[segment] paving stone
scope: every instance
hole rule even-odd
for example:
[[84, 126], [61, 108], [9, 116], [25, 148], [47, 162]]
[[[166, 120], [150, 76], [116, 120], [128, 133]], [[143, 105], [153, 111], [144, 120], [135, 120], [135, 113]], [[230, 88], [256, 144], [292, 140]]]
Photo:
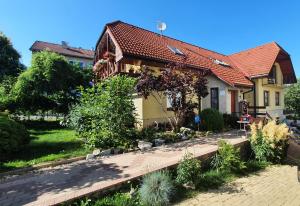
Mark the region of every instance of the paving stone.
[[[207, 192], [199, 193], [196, 197], [189, 199], [177, 204], [179, 206], [202, 205], [210, 205], [235, 206], [239, 205], [248, 206], [261, 206], [270, 205], [275, 206], [279, 205], [290, 206], [300, 206], [300, 184], [297, 180], [296, 172], [298, 167], [292, 166], [282, 165], [280, 166], [272, 166], [256, 174], [246, 177], [240, 178], [223, 186], [217, 190], [211, 190]], [[237, 187], [243, 187], [243, 190], [235, 190], [235, 192], [229, 191]], [[219, 193], [222, 189], [229, 192]]]

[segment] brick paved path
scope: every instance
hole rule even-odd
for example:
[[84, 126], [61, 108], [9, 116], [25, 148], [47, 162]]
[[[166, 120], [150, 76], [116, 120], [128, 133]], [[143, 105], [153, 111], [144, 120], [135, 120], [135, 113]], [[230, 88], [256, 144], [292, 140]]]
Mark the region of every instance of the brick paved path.
[[240, 178], [216, 190], [210, 190], [210, 191], [201, 193], [195, 197], [182, 202], [177, 206], [200, 206], [204, 205], [217, 206], [239, 206], [237, 205], [248, 206], [300, 206], [300, 184], [297, 179], [297, 167], [293, 166], [288, 166], [272, 166], [263, 171], [248, 177]]
[[[181, 159], [183, 154], [187, 150], [195, 154], [195, 156], [202, 156], [217, 149], [217, 135], [209, 138], [200, 138], [162, 147], [145, 152], [133, 152], [109, 157], [105, 157], [90, 161], [83, 160], [69, 164], [41, 170], [18, 176], [9, 178], [5, 180], [0, 180], [0, 206], [15, 205], [53, 205], [64, 201], [107, 188], [140, 176], [152, 171], [176, 164]], [[246, 142], [241, 138], [233, 137], [233, 133], [225, 133], [221, 136], [229, 140], [232, 144], [236, 144]]]

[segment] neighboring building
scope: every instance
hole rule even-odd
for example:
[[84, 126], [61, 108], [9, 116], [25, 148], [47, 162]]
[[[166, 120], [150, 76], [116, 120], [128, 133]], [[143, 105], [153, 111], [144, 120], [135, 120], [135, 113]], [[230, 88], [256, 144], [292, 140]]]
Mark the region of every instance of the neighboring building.
[[[239, 101], [246, 99], [250, 104], [251, 111], [254, 116], [268, 113], [272, 116], [279, 116], [283, 115], [284, 104], [283, 85], [297, 82], [289, 54], [275, 42], [270, 43], [251, 49], [230, 55], [225, 55], [168, 37], [119, 21], [115, 21], [106, 25], [97, 42], [96, 47], [94, 63], [94, 70], [98, 77], [105, 78], [119, 73], [138, 74], [141, 66], [145, 65], [155, 70], [164, 67], [167, 63], [174, 62], [184, 62], [188, 70], [198, 70], [209, 69], [211, 74], [208, 78], [209, 95], [201, 100], [201, 108], [217, 108], [221, 113], [240, 113]], [[160, 106], [151, 95], [149, 98], [135, 97], [135, 102], [137, 117], [144, 127], [150, 125], [155, 121], [162, 122], [166, 121], [166, 117], [172, 115], [172, 112], [166, 114], [162, 112]], [[166, 109], [168, 105], [167, 98], [162, 100]]]
[[61, 44], [48, 43], [50, 42], [35, 41], [33, 45], [29, 48], [31, 49], [32, 53], [39, 52], [44, 50], [48, 50], [62, 55], [65, 56], [68, 61], [72, 64], [78, 63], [82, 68], [92, 67], [93, 65], [94, 51], [85, 49], [72, 47], [65, 42], [63, 40]]

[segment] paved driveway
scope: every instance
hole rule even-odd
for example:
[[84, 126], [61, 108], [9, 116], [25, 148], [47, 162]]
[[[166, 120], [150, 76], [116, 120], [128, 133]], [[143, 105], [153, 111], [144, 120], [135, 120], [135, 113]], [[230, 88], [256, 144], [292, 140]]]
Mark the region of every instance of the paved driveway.
[[[196, 156], [201, 156], [217, 150], [217, 136], [213, 136], [209, 138], [200, 138], [187, 141], [162, 147], [145, 152], [135, 152], [118, 155], [105, 158], [100, 158], [93, 161], [79, 161], [74, 163], [47, 169], [41, 170], [23, 175], [14, 177], [4, 180], [0, 180], [0, 206], [15, 205], [51, 205], [55, 204], [97, 191], [104, 190], [118, 184], [140, 176], [152, 171], [177, 164], [187, 150], [191, 152]], [[237, 133], [226, 133], [219, 136], [224, 137], [234, 144], [242, 143], [246, 141], [243, 138], [231, 137]]]
[[272, 166], [263, 171], [248, 177], [240, 178], [216, 190], [210, 190], [210, 191], [201, 193], [195, 197], [184, 201], [178, 204], [178, 206], [200, 206], [204, 205], [215, 206], [270, 206], [300, 206], [300, 184], [297, 179], [297, 167], [283, 165], [285, 166]]

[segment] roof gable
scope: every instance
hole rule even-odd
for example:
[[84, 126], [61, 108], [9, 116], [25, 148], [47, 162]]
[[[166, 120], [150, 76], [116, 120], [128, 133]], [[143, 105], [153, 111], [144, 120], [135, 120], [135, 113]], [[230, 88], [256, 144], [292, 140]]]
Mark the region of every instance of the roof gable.
[[264, 75], [268, 75], [280, 51], [280, 47], [274, 42], [263, 45], [240, 52], [230, 55], [229, 54], [229, 58], [234, 62], [234, 64], [244, 72], [246, 76], [251, 77], [261, 76]]
[[286, 83], [293, 83], [296, 79], [293, 67], [288, 53], [281, 48], [278, 44], [274, 42], [260, 46], [230, 55], [225, 55], [206, 49], [169, 37], [126, 23], [119, 21], [115, 21], [106, 25], [97, 43], [96, 48], [104, 34], [108, 33], [117, 45], [121, 53], [119, 60], [125, 57], [143, 58], [149, 60], [166, 63], [173, 62], [183, 63], [190, 67], [198, 69], [208, 69], [217, 77], [231, 86], [254, 86], [250, 79], [255, 77], [268, 75], [275, 61], [282, 54], [287, 61], [280, 64], [284, 66], [283, 74], [287, 74]]

